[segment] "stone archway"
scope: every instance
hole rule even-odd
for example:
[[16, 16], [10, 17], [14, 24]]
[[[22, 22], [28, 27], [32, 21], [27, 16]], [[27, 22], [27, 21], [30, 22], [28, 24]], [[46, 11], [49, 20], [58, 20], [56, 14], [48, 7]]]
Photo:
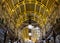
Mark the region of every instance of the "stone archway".
[[[28, 40], [33, 40], [35, 43], [35, 41], [40, 39], [41, 37], [42, 39], [42, 35], [40, 34], [42, 34], [41, 29], [38, 23], [32, 20], [31, 21], [30, 20], [31, 24], [29, 24], [29, 20], [25, 21], [21, 26], [22, 27], [19, 27], [19, 31], [18, 29], [20, 35], [22, 35], [19, 37], [26, 40], [23, 41]], [[30, 35], [33, 34], [32, 36]], [[30, 28], [32, 29], [29, 29]], [[36, 36], [35, 37], [35, 35], [36, 35]], [[33, 39], [33, 37], [34, 37], [34, 38]]]

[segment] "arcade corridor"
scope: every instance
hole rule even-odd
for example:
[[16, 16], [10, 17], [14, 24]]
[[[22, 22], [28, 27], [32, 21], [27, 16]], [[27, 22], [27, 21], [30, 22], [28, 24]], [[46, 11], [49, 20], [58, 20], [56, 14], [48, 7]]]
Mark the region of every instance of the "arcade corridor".
[[0, 0], [0, 43], [60, 43], [60, 0]]

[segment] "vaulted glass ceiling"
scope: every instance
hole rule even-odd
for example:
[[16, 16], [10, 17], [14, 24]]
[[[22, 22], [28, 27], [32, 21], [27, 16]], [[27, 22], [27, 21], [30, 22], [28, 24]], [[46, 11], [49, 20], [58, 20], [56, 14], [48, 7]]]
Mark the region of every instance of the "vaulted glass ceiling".
[[28, 18], [29, 20], [28, 15], [30, 15], [32, 20], [37, 22], [41, 28], [42, 28], [48, 24], [48, 23], [51, 24], [55, 23], [55, 21], [58, 16], [57, 11], [59, 10], [55, 8], [57, 8], [56, 1], [59, 1], [57, 0], [0, 0], [0, 4], [1, 2], [0, 7], [0, 17], [3, 18], [4, 18], [4, 24], [7, 24], [8, 27], [14, 31], [14, 30], [19, 28], [23, 23], [23, 22], [28, 20]]

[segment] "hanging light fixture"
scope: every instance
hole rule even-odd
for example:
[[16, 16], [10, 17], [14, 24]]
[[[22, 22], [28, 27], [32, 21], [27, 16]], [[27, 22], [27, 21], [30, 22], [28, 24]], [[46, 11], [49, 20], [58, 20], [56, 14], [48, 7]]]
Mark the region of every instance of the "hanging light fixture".
[[33, 29], [34, 26], [30, 25], [28, 25], [28, 29]]
[[29, 33], [29, 36], [32, 36], [32, 33]]

